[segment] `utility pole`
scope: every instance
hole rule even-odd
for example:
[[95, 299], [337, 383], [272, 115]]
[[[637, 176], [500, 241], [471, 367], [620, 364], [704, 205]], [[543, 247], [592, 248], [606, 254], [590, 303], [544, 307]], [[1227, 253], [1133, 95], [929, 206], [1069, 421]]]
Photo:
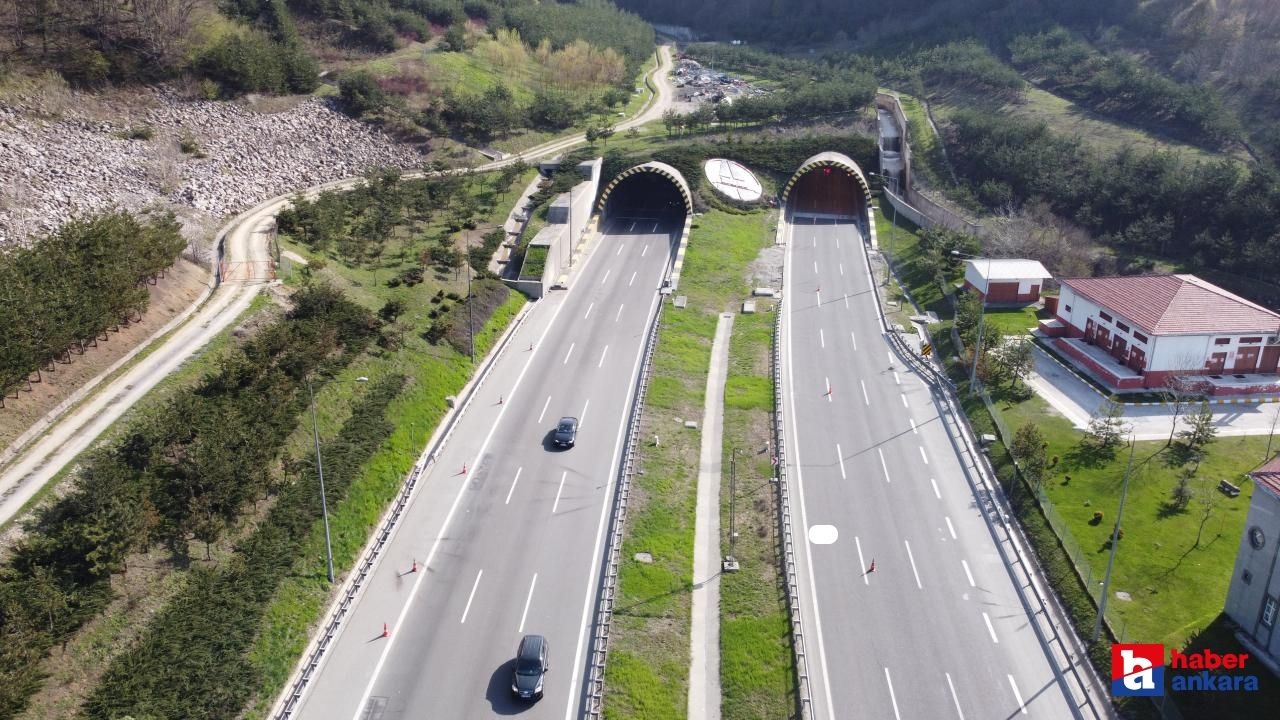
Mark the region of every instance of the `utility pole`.
[[474, 325], [474, 315], [473, 311], [474, 299], [471, 280], [472, 274], [472, 268], [470, 264], [470, 236], [468, 236], [467, 245], [468, 252], [466, 261], [467, 277], [467, 299], [470, 358], [473, 365], [475, 364]]
[[335, 578], [334, 572], [329, 521], [327, 511], [327, 500], [326, 496], [316, 414], [315, 403], [309, 376], [305, 380], [308, 391], [313, 431], [313, 435], [320, 490], [320, 494], [325, 535], [328, 580], [331, 585]]
[[735, 447], [731, 449], [731, 459], [730, 468], [731, 472], [730, 491], [730, 528], [729, 533], [730, 547], [729, 554], [722, 560], [722, 570], [726, 572], [733, 572], [740, 568], [735, 554], [737, 533], [736, 528], [736, 455], [739, 450]]
[[1120, 502], [1111, 539], [1111, 545], [1107, 568], [1104, 577], [1097, 616], [1093, 630], [1091, 640], [1096, 641], [1099, 637], [1107, 605], [1110, 579], [1118, 546], [1119, 534], [1133, 463], [1136, 444], [1131, 430], [1130, 441], [1130, 453], [1122, 485]]
[[1272, 442], [1274, 438], [1277, 425], [1280, 420], [1280, 404], [1277, 404], [1276, 408], [1273, 413], [1273, 421], [1271, 424], [1266, 451], [1264, 455], [1263, 462], [1266, 462], [1271, 456]]

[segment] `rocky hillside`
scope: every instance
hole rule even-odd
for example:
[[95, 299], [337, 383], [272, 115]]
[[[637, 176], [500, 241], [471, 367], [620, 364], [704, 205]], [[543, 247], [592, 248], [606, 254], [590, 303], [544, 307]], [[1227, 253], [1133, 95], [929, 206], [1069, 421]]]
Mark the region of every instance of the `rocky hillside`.
[[51, 230], [71, 216], [112, 206], [134, 209], [158, 202], [214, 220], [235, 213], [269, 197], [326, 181], [360, 174], [367, 168], [386, 165], [408, 168], [422, 165], [422, 155], [335, 110], [328, 101], [313, 98], [285, 103], [289, 106], [276, 112], [257, 112], [243, 103], [186, 100], [171, 88], [146, 89], [119, 108], [100, 96], [66, 89], [0, 101], [0, 176], [8, 178], [0, 197], [0, 244], [16, 242]]

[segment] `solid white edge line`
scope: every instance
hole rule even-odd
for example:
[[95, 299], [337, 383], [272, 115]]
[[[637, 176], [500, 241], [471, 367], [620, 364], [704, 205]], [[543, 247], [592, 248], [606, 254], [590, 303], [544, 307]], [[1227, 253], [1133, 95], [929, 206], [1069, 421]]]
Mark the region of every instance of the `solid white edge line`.
[[842, 479], [847, 479], [843, 460], [842, 451], [840, 446], [838, 443], [836, 444], [837, 456], [840, 468], [841, 474]]
[[555, 514], [558, 508], [558, 505], [567, 475], [567, 471], [564, 471], [559, 485], [553, 505], [552, 513]]
[[895, 717], [897, 720], [901, 719], [894, 691], [891, 680], [889, 669], [884, 667], [886, 682], [888, 686]]
[[571, 344], [562, 363], [562, 364], [566, 364], [571, 355], [576, 343], [571, 342]]
[[964, 715], [959, 702], [955, 687], [949, 674], [950, 673], [944, 673], [951, 693], [956, 710], [958, 714], [959, 720], [964, 720]]
[[881, 448], [877, 447], [877, 451], [881, 462], [883, 471], [885, 475], [886, 482], [891, 482], [886, 462]]
[[949, 532], [953, 540], [958, 539], [957, 535], [951, 520], [950, 520], [949, 516], [944, 516]]
[[533, 576], [522, 615], [518, 633], [523, 633], [527, 617], [528, 610], [530, 606], [533, 593], [536, 586], [537, 573], [534, 573]]
[[1012, 675], [1008, 674], [1007, 676], [1012, 690], [1019, 704], [1020, 713], [1024, 715], [1028, 714], [1025, 704], [1014, 679]]
[[518, 469], [515, 475], [504, 504], [509, 504], [511, 498], [522, 471], [522, 466], [518, 468]]
[[583, 318], [585, 320], [588, 318], [591, 312], [594, 307], [594, 302], [592, 302], [589, 306]]
[[[820, 611], [817, 596], [813, 565], [811, 544], [808, 540], [807, 504], [805, 500], [798, 437], [798, 427], [796, 418], [793, 367], [791, 344], [792, 303], [784, 303], [786, 307], [786, 327], [787, 381], [792, 429], [796, 442], [793, 451], [802, 527], [806, 534], [803, 540], [809, 572], [810, 598], [814, 612], [814, 632], [817, 639], [819, 660], [821, 664], [821, 672], [828, 716], [833, 712], [833, 706], [831, 688], [825, 653], [825, 645], [821, 628]], [[787, 285], [785, 274], [789, 274], [791, 249], [791, 243], [787, 243], [786, 259], [784, 261], [784, 289]]]
[[[586, 659], [583, 655], [584, 644], [586, 640], [590, 610], [598, 576], [595, 571], [601, 561], [601, 544], [604, 540], [606, 518], [611, 507], [616, 482], [608, 482], [608, 487], [598, 523], [597, 536], [592, 557], [593, 570], [587, 574], [586, 588], [581, 619], [578, 630], [578, 641], [574, 657], [584, 663], [581, 667], [575, 665], [571, 678], [570, 690], [566, 707], [565, 720], [572, 720], [578, 706], [577, 681], [586, 671]], [[628, 404], [634, 396], [639, 369], [644, 353], [644, 344], [640, 343], [631, 373], [631, 379], [626, 396]], [[621, 450], [627, 423], [623, 420], [619, 422], [613, 457], [610, 464], [611, 472], [617, 472]], [[644, 327], [647, 332], [662, 296], [654, 294]], [[668, 266], [663, 264], [657, 282]]]
[[941, 495], [937, 484], [936, 479], [931, 477], [930, 479], [935, 495], [937, 499], [941, 500]]
[[923, 589], [911, 549], [908, 541], [904, 540], [904, 544], [908, 555], [918, 589]]
[[966, 575], [968, 581], [971, 587], [976, 587], [976, 584], [966, 560], [962, 559], [961, 562]]
[[864, 396], [864, 401], [867, 406], [871, 405], [870, 404], [864, 380], [860, 380], [861, 389]]
[[[370, 678], [357, 704], [351, 720], [361, 720], [364, 715], [365, 706], [389, 654], [399, 637], [399, 633], [392, 633], [383, 647]], [[441, 527], [440, 532], [433, 544], [423, 564], [424, 570], [429, 568], [441, 542], [445, 539], [449, 525], [466, 492], [469, 483], [463, 483], [460, 487]], [[400, 628], [424, 580], [430, 573], [426, 571], [419, 573], [392, 628]], [[504, 403], [499, 410], [498, 415], [470, 466], [477, 467], [511, 403]], [[539, 337], [536, 347], [540, 348], [575, 288], [571, 288], [565, 295], [565, 300], [555, 310], [551, 319]], [[534, 349], [512, 386], [510, 393], [513, 399], [538, 350]], [[583, 266], [583, 272], [591, 259], [589, 255]]]
[[538, 419], [538, 423], [540, 424], [542, 423], [549, 405], [550, 399], [551, 401], [551, 396], [549, 395], [545, 403], [541, 413]]
[[480, 569], [477, 574], [460, 620], [460, 624], [465, 624], [469, 611], [483, 573], [483, 569]]
[[999, 640], [996, 634], [992, 623], [988, 614], [984, 611], [982, 614], [987, 628], [994, 644], [999, 644]]
[[923, 446], [920, 446], [919, 449], [924, 464], [928, 465], [929, 461], [924, 449]]
[[604, 361], [607, 354], [608, 349], [609, 345], [606, 345], [603, 350], [600, 360], [597, 367], [599, 368], [602, 367]]

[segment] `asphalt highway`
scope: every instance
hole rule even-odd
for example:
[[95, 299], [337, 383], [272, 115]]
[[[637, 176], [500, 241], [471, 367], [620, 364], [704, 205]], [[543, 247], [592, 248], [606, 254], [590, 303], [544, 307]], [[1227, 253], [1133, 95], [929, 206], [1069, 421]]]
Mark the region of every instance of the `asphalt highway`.
[[1071, 718], [1072, 711], [1001, 557], [927, 386], [894, 359], [880, 327], [861, 236], [855, 223], [802, 220], [790, 228], [785, 284], [784, 378], [788, 399], [789, 482], [794, 483], [801, 527], [800, 580], [817, 718]]
[[[643, 216], [612, 219], [567, 292], [544, 299], [509, 347], [480, 398], [463, 417], [446, 452], [484, 438], [473, 460], [440, 458], [394, 537], [384, 560], [315, 678], [297, 717], [324, 720], [427, 718], [483, 718], [519, 712], [527, 718], [569, 718], [577, 715], [583, 692], [590, 604], [597, 584], [607, 510], [611, 505], [624, 426], [646, 330], [653, 315], [680, 225]], [[511, 698], [512, 660], [521, 635], [537, 633], [549, 639], [551, 667], [540, 703]], [[552, 448], [551, 433], [561, 416], [577, 416], [581, 423], [575, 448], [564, 450]], [[403, 559], [411, 557], [424, 564], [415, 574]], [[463, 481], [457, 482], [462, 462], [473, 463]], [[390, 638], [380, 637], [380, 622], [390, 622]]]

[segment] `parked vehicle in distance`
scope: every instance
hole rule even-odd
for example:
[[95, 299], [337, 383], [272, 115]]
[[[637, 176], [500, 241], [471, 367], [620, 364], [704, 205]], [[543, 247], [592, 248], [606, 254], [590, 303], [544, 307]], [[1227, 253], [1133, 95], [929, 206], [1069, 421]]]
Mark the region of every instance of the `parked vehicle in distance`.
[[527, 635], [521, 639], [517, 652], [512, 684], [512, 692], [517, 698], [538, 700], [543, 697], [544, 674], [550, 670], [548, 656], [548, 644], [544, 636], [538, 635]]
[[573, 447], [576, 442], [576, 437], [578, 430], [579, 423], [577, 417], [566, 417], [561, 418], [553, 435], [553, 442], [556, 446], [565, 447]]

